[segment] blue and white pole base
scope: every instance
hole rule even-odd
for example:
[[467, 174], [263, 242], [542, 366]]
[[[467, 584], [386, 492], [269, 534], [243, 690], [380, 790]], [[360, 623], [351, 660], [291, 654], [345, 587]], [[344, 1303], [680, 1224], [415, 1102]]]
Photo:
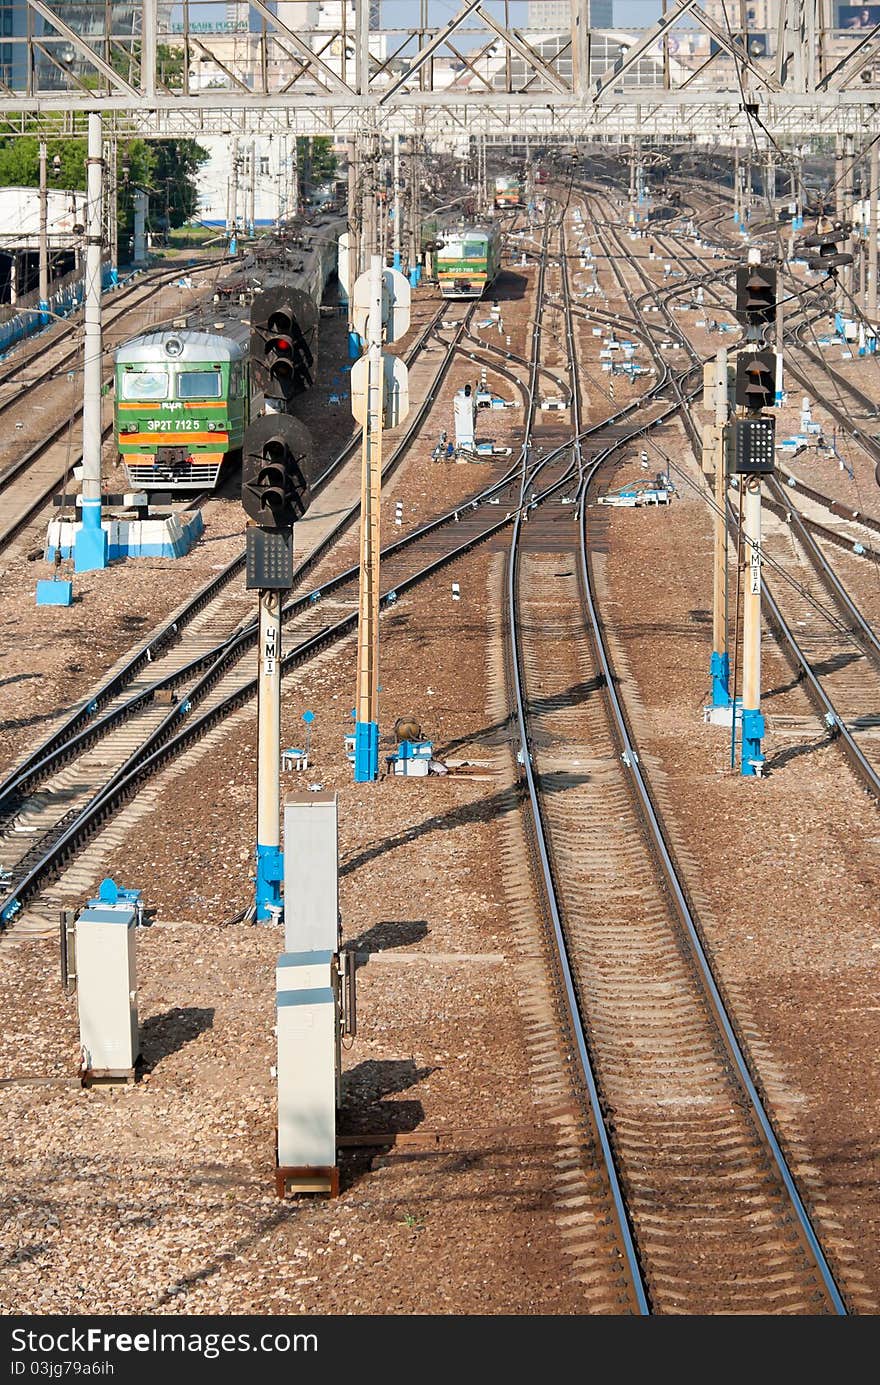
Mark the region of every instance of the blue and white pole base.
[[379, 728], [377, 722], [355, 722], [354, 768], [354, 781], [358, 783], [373, 782], [378, 778], [379, 760], [378, 750], [379, 742]]
[[74, 542], [74, 569], [77, 573], [106, 568], [108, 561], [108, 536], [102, 525], [101, 498], [81, 498], [82, 523], [77, 527]]
[[726, 652], [722, 653], [713, 650], [711, 657], [712, 707], [729, 707], [731, 702], [729, 688], [729, 679], [730, 675], [729, 656]]
[[755, 776], [760, 774], [765, 758], [762, 752], [762, 741], [765, 731], [765, 722], [762, 713], [756, 709], [742, 709], [742, 748], [741, 771], [742, 776]]
[[256, 847], [256, 922], [271, 922], [277, 920], [282, 907], [281, 885], [284, 871], [283, 851], [279, 845], [262, 845], [258, 843]]

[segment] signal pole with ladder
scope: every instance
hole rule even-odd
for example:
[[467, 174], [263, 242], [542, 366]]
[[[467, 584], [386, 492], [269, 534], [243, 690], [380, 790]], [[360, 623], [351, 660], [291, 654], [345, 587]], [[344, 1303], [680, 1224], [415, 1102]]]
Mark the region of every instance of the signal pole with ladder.
[[357, 647], [357, 681], [355, 711], [354, 782], [369, 782], [378, 779], [378, 691], [378, 644], [382, 430], [400, 423], [408, 410], [407, 369], [399, 358], [382, 354], [383, 326], [385, 338], [391, 342], [404, 333], [409, 325], [410, 285], [400, 272], [383, 267], [381, 256], [372, 255], [368, 272], [360, 276], [353, 287], [354, 326], [367, 343], [366, 352], [351, 369], [352, 414], [362, 427], [362, 458], [359, 604]]
[[382, 413], [380, 396], [382, 383], [382, 262], [380, 256], [372, 255], [369, 273], [369, 309], [367, 321], [367, 405], [363, 426], [361, 501], [360, 569], [354, 778], [356, 782], [368, 782], [378, 778], [378, 634], [381, 482], [382, 458]]
[[715, 393], [714, 397], [716, 446], [714, 491], [715, 497], [714, 537], [713, 624], [713, 648], [711, 658], [712, 707], [729, 707], [731, 702], [729, 685], [730, 665], [728, 648], [727, 573], [728, 541], [726, 507], [726, 471], [723, 439], [728, 417], [728, 383], [727, 350], [722, 348], [717, 353], [715, 364]]
[[250, 425], [245, 435], [242, 480], [242, 505], [251, 523], [246, 530], [246, 588], [259, 591], [257, 819], [255, 914], [257, 922], [278, 921], [282, 910], [283, 860], [280, 817], [281, 698], [282, 655], [281, 612], [283, 593], [293, 585], [293, 525], [308, 509], [312, 443], [302, 423], [289, 415], [278, 413], [260, 416]]
[[761, 658], [761, 476], [773, 473], [775, 450], [775, 418], [762, 415], [763, 408], [774, 405], [777, 389], [777, 354], [760, 346], [762, 330], [776, 320], [776, 269], [760, 265], [760, 251], [750, 249], [748, 266], [737, 271], [736, 308], [753, 348], [742, 353], [737, 364], [735, 402], [746, 409], [747, 416], [735, 419], [729, 434], [730, 471], [738, 476], [743, 500], [743, 534], [747, 563], [743, 618], [743, 680], [741, 734], [741, 774], [746, 777], [759, 775], [764, 761], [762, 746], [765, 725], [760, 706]]

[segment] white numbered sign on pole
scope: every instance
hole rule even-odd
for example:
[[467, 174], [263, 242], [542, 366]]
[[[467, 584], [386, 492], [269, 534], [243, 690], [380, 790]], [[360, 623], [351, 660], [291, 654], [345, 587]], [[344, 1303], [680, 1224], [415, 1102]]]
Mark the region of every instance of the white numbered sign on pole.
[[349, 294], [348, 272], [349, 252], [349, 232], [345, 232], [338, 238], [338, 267], [337, 271], [339, 284], [347, 298]]
[[[411, 289], [408, 279], [400, 272], [391, 268], [383, 269], [382, 319], [385, 341], [389, 343], [399, 339], [408, 329], [410, 322]], [[367, 335], [367, 324], [370, 308], [370, 273], [366, 272], [358, 277], [354, 284], [352, 318], [354, 330], [365, 340]]]
[[[383, 428], [394, 428], [407, 417], [409, 409], [408, 382], [408, 372], [405, 362], [391, 355], [382, 355], [383, 378], [382, 423]], [[366, 423], [368, 403], [368, 358], [365, 354], [351, 367], [351, 411], [356, 421], [363, 427]]]

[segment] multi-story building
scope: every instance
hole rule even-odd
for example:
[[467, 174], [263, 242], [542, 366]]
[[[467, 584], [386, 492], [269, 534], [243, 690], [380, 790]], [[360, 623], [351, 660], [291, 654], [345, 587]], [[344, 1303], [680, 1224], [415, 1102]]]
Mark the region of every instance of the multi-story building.
[[[34, 36], [40, 38], [43, 51], [35, 50], [34, 62], [36, 83], [40, 89], [63, 88], [70, 84], [65, 67], [80, 78], [93, 75], [94, 70], [87, 59], [47, 21], [34, 15]], [[106, 59], [109, 53], [118, 58], [118, 49], [111, 50], [106, 30], [107, 8], [104, 4], [87, 3], [83, 0], [55, 0], [53, 11], [76, 35], [95, 45], [97, 51]], [[140, 34], [141, 5], [135, 0], [112, 0], [110, 6], [110, 32], [116, 41], [134, 40]]]
[[[526, 29], [535, 32], [551, 29], [557, 29], [561, 32], [568, 32], [571, 24], [571, 0], [529, 0]], [[607, 29], [612, 27], [612, 0], [590, 0], [589, 7], [590, 29]]]
[[13, 38], [22, 39], [27, 35], [27, 22], [24, 0], [8, 0], [0, 5], [0, 80], [13, 89], [24, 89], [26, 85], [27, 56], [26, 43], [12, 43]]

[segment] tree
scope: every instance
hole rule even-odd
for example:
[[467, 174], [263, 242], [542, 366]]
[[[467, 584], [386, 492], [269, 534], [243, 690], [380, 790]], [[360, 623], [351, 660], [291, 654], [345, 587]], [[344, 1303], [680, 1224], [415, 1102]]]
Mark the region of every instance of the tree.
[[[149, 142], [135, 139], [119, 145], [117, 157], [117, 186], [108, 190], [108, 195], [116, 194], [119, 244], [124, 252], [133, 233], [134, 191], [141, 188], [150, 196], [154, 223], [176, 227], [182, 225], [196, 213], [198, 200], [197, 174], [200, 168], [211, 156], [193, 140], [166, 140]], [[87, 139], [72, 137], [54, 138], [49, 129], [39, 137], [30, 135], [0, 138], [0, 186], [39, 187], [39, 145], [42, 137], [48, 145], [48, 187], [66, 191], [85, 191], [87, 184]]]
[[[39, 149], [40, 139], [34, 136], [9, 137], [0, 141], [0, 186], [39, 187]], [[84, 190], [86, 186], [86, 164], [87, 142], [83, 139], [70, 138], [54, 139], [48, 137], [49, 154], [48, 177], [49, 186], [66, 190]], [[54, 161], [56, 155], [60, 161], [60, 169], [55, 172]]]
[[209, 152], [193, 140], [166, 140], [155, 143], [156, 160], [153, 172], [153, 182], [161, 196], [163, 214], [167, 215], [170, 228], [180, 227], [195, 216], [198, 205], [197, 175], [199, 170], [210, 158]]
[[301, 179], [307, 198], [310, 194], [312, 189], [331, 181], [335, 176], [338, 161], [332, 149], [332, 139], [326, 136], [317, 136], [312, 138], [302, 137], [297, 138], [297, 160]]
[[337, 170], [338, 160], [333, 151], [331, 138], [327, 136], [317, 136], [312, 139], [311, 161], [313, 178], [316, 185], [331, 181], [335, 176]]
[[127, 146], [125, 160], [120, 150], [119, 162], [119, 244], [124, 247], [133, 234], [134, 190], [141, 187], [150, 197], [150, 219], [153, 226], [166, 230], [183, 225], [195, 215], [198, 203], [197, 173], [211, 155], [193, 140], [166, 140], [147, 142], [135, 140]]

